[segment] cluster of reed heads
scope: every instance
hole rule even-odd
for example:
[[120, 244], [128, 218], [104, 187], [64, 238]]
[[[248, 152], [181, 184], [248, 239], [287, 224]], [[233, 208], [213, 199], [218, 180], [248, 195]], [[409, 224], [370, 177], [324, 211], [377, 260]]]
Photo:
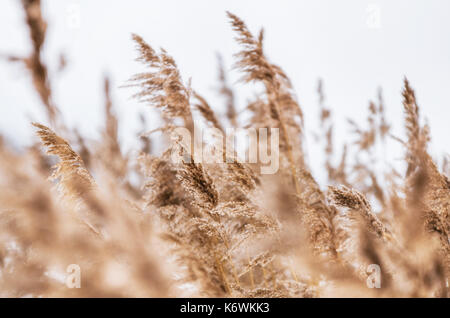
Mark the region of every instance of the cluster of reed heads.
[[[138, 35], [131, 36], [145, 70], [131, 78], [128, 84], [137, 90], [135, 98], [158, 110], [164, 125], [156, 129], [169, 137], [178, 126], [192, 130], [198, 121], [223, 131], [225, 127], [280, 128], [280, 169], [275, 175], [261, 175], [257, 165], [236, 161], [222, 164], [191, 162], [173, 163], [168, 155], [174, 151], [190, 154], [177, 138], [157, 138], [147, 128], [144, 114], [140, 149], [126, 153], [118, 140], [119, 121], [115, 114], [109, 81], [105, 79], [105, 122], [101, 140], [92, 140], [69, 128], [52, 97], [51, 79], [41, 53], [46, 37], [46, 23], [42, 15], [39, 0], [21, 0], [33, 47], [28, 57], [8, 56], [12, 63], [24, 63], [47, 114], [47, 125], [33, 123], [37, 136], [34, 146], [17, 150], [4, 140], [0, 142], [0, 297], [9, 297], [383, 297], [448, 297], [450, 272], [450, 189], [448, 160], [439, 168], [427, 151], [429, 128], [421, 123], [415, 92], [405, 78], [403, 92], [406, 139], [394, 137], [385, 115], [382, 96], [370, 103], [368, 120], [363, 127], [352, 121], [355, 142], [345, 146], [338, 160], [334, 147], [332, 110], [326, 106], [321, 82], [318, 89], [321, 131], [316, 137], [324, 146], [324, 159], [328, 183], [325, 189], [316, 181], [306, 160], [303, 115], [289, 79], [282, 69], [268, 60], [263, 45], [263, 31], [255, 36], [238, 16], [226, 13], [242, 50], [235, 54], [235, 68], [243, 74], [242, 81], [265, 88], [245, 107], [250, 119], [244, 124], [236, 106], [234, 88], [228, 83], [223, 64], [219, 63], [219, 92], [226, 108], [226, 118], [218, 118], [206, 100], [183, 81], [173, 58], [164, 50], [156, 51]], [[397, 171], [392, 167], [379, 172], [372, 165], [377, 150], [388, 142], [400, 142], [404, 150], [405, 171]], [[66, 281], [70, 263], [80, 267], [80, 288], [69, 288]], [[157, 156], [152, 149], [155, 141], [167, 150]], [[380, 267], [378, 278], [367, 269], [374, 264]], [[367, 282], [372, 279], [379, 279], [377, 289]], [[349, 159], [350, 147], [357, 155]]]

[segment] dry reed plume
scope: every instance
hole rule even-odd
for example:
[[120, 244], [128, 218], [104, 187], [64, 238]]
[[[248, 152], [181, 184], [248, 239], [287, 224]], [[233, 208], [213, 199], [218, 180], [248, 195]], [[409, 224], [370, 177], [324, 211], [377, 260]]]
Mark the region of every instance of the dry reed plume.
[[[448, 297], [450, 272], [450, 189], [448, 158], [440, 170], [427, 151], [430, 128], [421, 124], [415, 93], [406, 78], [404, 82], [403, 103], [407, 141], [394, 137], [404, 145], [406, 173], [391, 170], [382, 176], [360, 154], [373, 154], [375, 146], [392, 140], [381, 91], [376, 102], [370, 102], [368, 122], [363, 125], [350, 121], [356, 141], [345, 146], [337, 162], [333, 134], [333, 111], [326, 103], [322, 81], [318, 87], [321, 133], [316, 136], [324, 145], [324, 155], [329, 187], [324, 192], [305, 161], [303, 113], [288, 77], [281, 68], [269, 61], [264, 50], [264, 32], [254, 36], [242, 20], [229, 12], [228, 17], [241, 49], [236, 55], [235, 69], [243, 73], [242, 82], [262, 84], [265, 90], [245, 107], [252, 115], [246, 124], [240, 118], [234, 92], [220, 57], [218, 93], [222, 95], [227, 118], [218, 117], [206, 99], [184, 82], [173, 58], [162, 48], [158, 53], [140, 36], [132, 34], [139, 61], [147, 70], [132, 77], [127, 85], [139, 89], [134, 98], [160, 112], [164, 125], [156, 129], [170, 135], [179, 126], [194, 132], [194, 118], [222, 132], [227, 127], [280, 128], [280, 169], [275, 175], [261, 175], [256, 165], [240, 162], [223, 147], [222, 156], [233, 159], [226, 164], [197, 162], [188, 145], [174, 137], [156, 141], [167, 146], [161, 156], [152, 151], [153, 135], [147, 132], [145, 113], [142, 117], [142, 145], [137, 159], [124, 152], [118, 138], [120, 120], [116, 117], [109, 79], [104, 79], [105, 121], [101, 140], [90, 140], [65, 126], [62, 115], [52, 100], [52, 89], [46, 66], [41, 57], [46, 31], [39, 0], [22, 0], [33, 50], [28, 58], [11, 56], [10, 60], [24, 62], [47, 115], [47, 125], [32, 123], [42, 144], [17, 152], [0, 139], [0, 181], [3, 190], [0, 195], [0, 297], [76, 296], [169, 297], [188, 296], [245, 297]], [[81, 288], [67, 288], [66, 267], [76, 263], [81, 269]], [[369, 265], [380, 266], [381, 288], [369, 288], [367, 282], [371, 277]], [[190, 160], [180, 163], [170, 160], [174, 152]], [[350, 159], [348, 149], [357, 149], [358, 155]]]

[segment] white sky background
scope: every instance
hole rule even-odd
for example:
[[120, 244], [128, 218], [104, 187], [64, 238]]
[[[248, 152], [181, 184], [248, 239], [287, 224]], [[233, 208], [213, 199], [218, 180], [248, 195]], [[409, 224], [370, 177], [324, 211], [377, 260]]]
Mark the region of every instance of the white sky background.
[[[394, 134], [404, 136], [401, 94], [403, 77], [407, 76], [416, 92], [422, 116], [431, 126], [432, 154], [439, 158], [446, 152], [450, 152], [450, 0], [399, 0], [391, 1], [337, 0], [292, 1], [232, 0], [222, 1], [200, 0], [152, 0], [148, 1], [120, 0], [42, 0], [45, 14], [49, 24], [45, 53], [45, 60], [49, 67], [56, 102], [70, 126], [79, 128], [84, 135], [95, 137], [101, 128], [103, 112], [103, 74], [108, 73], [112, 79], [114, 104], [121, 120], [121, 138], [128, 150], [136, 145], [135, 133], [139, 130], [138, 113], [143, 111], [149, 120], [154, 116], [146, 106], [131, 99], [132, 90], [120, 87], [134, 74], [143, 70], [143, 66], [134, 61], [137, 55], [130, 37], [131, 32], [139, 34], [154, 48], [163, 47], [175, 58], [184, 80], [192, 79], [192, 86], [206, 98], [219, 115], [225, 112], [223, 99], [213, 90], [217, 84], [217, 67], [216, 52], [220, 52], [229, 68], [233, 62], [232, 54], [239, 51], [224, 11], [229, 10], [243, 19], [256, 35], [260, 27], [265, 27], [265, 49], [271, 61], [281, 66], [292, 80], [305, 115], [307, 132], [318, 129], [317, 80], [323, 78], [327, 104], [333, 110], [338, 143], [351, 142], [353, 138], [345, 118], [351, 118], [362, 125], [365, 121], [369, 99], [376, 99], [378, 87], [382, 87], [388, 120], [394, 127]], [[0, 133], [19, 144], [29, 144], [34, 138], [29, 124], [31, 120], [45, 122], [40, 102], [31, 85], [30, 78], [22, 66], [0, 61]], [[28, 34], [19, 0], [0, 0], [0, 54], [26, 55], [30, 48]], [[321, 175], [322, 151], [308, 135], [309, 159], [316, 171]], [[238, 82], [235, 86], [240, 109], [244, 107], [246, 99], [252, 96], [252, 89]], [[62, 74], [56, 74], [58, 56], [62, 51], [68, 59], [68, 67]], [[375, 26], [369, 18], [379, 9], [380, 24]], [[391, 157], [399, 160], [402, 156], [401, 148], [397, 147]], [[74, 25], [72, 18], [79, 8], [80, 25]], [[234, 81], [241, 75], [234, 71], [228, 76]]]

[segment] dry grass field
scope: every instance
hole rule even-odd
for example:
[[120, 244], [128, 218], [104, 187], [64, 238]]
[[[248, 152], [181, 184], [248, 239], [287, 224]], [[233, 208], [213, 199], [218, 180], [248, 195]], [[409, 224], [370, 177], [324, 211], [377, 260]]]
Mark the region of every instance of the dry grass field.
[[[52, 82], [40, 52], [46, 39], [46, 21], [41, 12], [40, 0], [22, 0], [33, 50], [28, 57], [8, 56], [11, 63], [23, 63], [40, 98], [47, 119], [46, 123], [30, 123], [36, 133], [34, 146], [20, 150], [0, 138], [0, 297], [387, 297], [448, 297], [450, 272], [450, 197], [449, 164], [437, 165], [427, 150], [430, 127], [423, 124], [412, 83], [404, 78], [403, 99], [405, 139], [392, 136], [382, 97], [370, 104], [367, 123], [351, 123], [357, 141], [347, 146], [370, 156], [375, 146], [381, 147], [388, 142], [402, 143], [405, 171], [391, 170], [383, 174], [367, 163], [348, 158], [346, 148], [338, 159], [333, 139], [333, 111], [325, 105], [322, 84], [318, 89], [321, 132], [317, 137], [326, 146], [323, 153], [328, 184], [324, 186], [317, 182], [305, 158], [303, 112], [286, 73], [265, 56], [263, 32], [252, 34], [241, 17], [226, 13], [241, 50], [234, 55], [235, 67], [248, 85], [261, 85], [265, 90], [248, 103], [249, 120], [243, 124], [234, 103], [234, 88], [221, 67], [218, 85], [227, 108], [226, 117], [215, 116], [214, 108], [182, 78], [170, 52], [152, 49], [151, 41], [134, 34], [126, 45], [136, 46], [137, 63], [142, 63], [142, 73], [134, 75], [120, 89], [134, 88], [144, 110], [150, 107], [158, 110], [164, 126], [150, 128], [163, 133], [164, 138], [143, 130], [137, 158], [127, 154], [118, 140], [119, 119], [115, 114], [109, 81], [105, 79], [104, 128], [100, 140], [92, 140], [69, 128], [53, 99]], [[279, 148], [279, 168], [275, 174], [261, 174], [260, 163], [241, 162], [232, 154], [223, 153], [229, 160], [225, 163], [199, 162], [173, 134], [180, 126], [192, 132], [198, 120], [219, 132], [227, 128], [279, 128]], [[176, 163], [170, 158], [175, 152], [191, 160]], [[158, 156], [153, 150], [156, 142], [167, 150]]]

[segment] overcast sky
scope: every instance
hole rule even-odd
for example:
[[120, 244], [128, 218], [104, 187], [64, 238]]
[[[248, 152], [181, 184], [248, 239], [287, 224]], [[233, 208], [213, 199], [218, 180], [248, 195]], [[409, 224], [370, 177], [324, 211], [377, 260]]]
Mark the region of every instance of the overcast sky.
[[[45, 16], [49, 22], [47, 42], [45, 48], [45, 60], [51, 69], [52, 83], [56, 101], [68, 122], [89, 136], [97, 135], [101, 123], [103, 102], [102, 77], [106, 73], [111, 76], [114, 85], [113, 98], [122, 122], [121, 137], [125, 144], [131, 144], [138, 127], [137, 114], [147, 108], [131, 99], [132, 90], [119, 87], [132, 75], [142, 70], [142, 66], [134, 61], [136, 54], [129, 33], [137, 33], [155, 48], [163, 47], [175, 58], [184, 80], [192, 79], [192, 87], [203, 94], [219, 114], [224, 113], [224, 103], [214, 90], [217, 77], [216, 52], [221, 52], [229, 69], [233, 61], [232, 54], [238, 50], [225, 13], [227, 9], [243, 19], [255, 34], [261, 26], [265, 28], [265, 49], [272, 62], [281, 66], [292, 80], [306, 117], [306, 128], [310, 131], [315, 128], [317, 121], [317, 79], [323, 78], [328, 104], [334, 112], [339, 143], [350, 140], [346, 117], [361, 122], [366, 119], [368, 100], [376, 98], [378, 87], [382, 87], [389, 121], [394, 125], [394, 134], [403, 135], [403, 114], [401, 100], [402, 79], [406, 75], [416, 91], [422, 116], [427, 119], [431, 127], [432, 153], [437, 156], [450, 151], [449, 125], [450, 107], [450, 0], [397, 0], [393, 1], [335, 0], [294, 1], [230, 0], [225, 1], [197, 0], [115, 0], [42, 0]], [[28, 143], [32, 135], [28, 125], [31, 119], [45, 122], [37, 96], [33, 89], [28, 75], [20, 65], [14, 65], [0, 61], [0, 133], [14, 139], [19, 143]], [[0, 0], [0, 53], [23, 55], [29, 53], [30, 45], [19, 0]], [[241, 109], [253, 91], [238, 82], [236, 88]], [[64, 53], [68, 61], [68, 68], [61, 74], [56, 73], [59, 53]], [[320, 155], [309, 137], [310, 156]], [[230, 76], [233, 81], [240, 75], [233, 71]]]

